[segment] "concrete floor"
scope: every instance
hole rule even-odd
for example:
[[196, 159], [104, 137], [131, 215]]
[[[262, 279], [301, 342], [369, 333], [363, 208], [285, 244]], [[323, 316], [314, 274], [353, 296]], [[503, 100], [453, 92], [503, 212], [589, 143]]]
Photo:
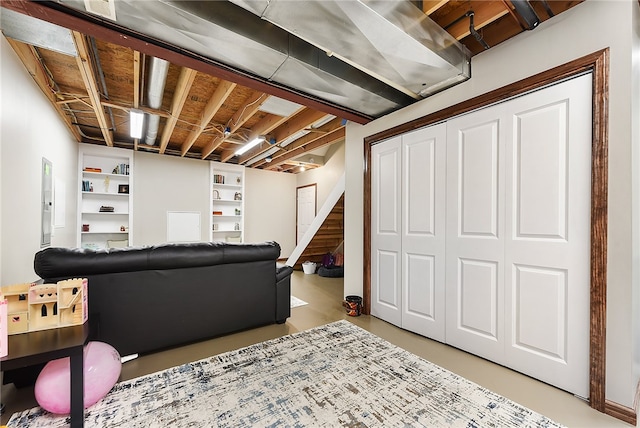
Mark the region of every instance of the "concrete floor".
[[[140, 357], [123, 364], [120, 380], [126, 380], [171, 367], [288, 334], [308, 329], [342, 319], [346, 319], [392, 343], [549, 417], [559, 423], [572, 427], [629, 427], [630, 425], [591, 409], [586, 402], [570, 394], [505, 368], [451, 347], [403, 330], [371, 316], [348, 317], [341, 304], [343, 296], [343, 278], [325, 278], [296, 271], [292, 278], [292, 294], [309, 304], [292, 309], [292, 314], [285, 324], [267, 326]], [[33, 393], [33, 388], [22, 388], [17, 390], [11, 385], [3, 385], [1, 401], [7, 406], [0, 422], [5, 425], [12, 413], [37, 406]]]

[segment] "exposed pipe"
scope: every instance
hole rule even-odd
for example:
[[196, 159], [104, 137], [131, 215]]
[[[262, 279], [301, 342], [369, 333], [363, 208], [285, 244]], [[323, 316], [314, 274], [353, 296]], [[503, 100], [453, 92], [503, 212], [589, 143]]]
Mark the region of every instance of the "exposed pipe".
[[[161, 108], [165, 84], [169, 66], [168, 62], [160, 58], [152, 57], [149, 66], [149, 76], [147, 90], [147, 103], [149, 107], [157, 109]], [[147, 145], [155, 145], [159, 127], [160, 116], [153, 114], [149, 114], [145, 141]]]
[[469, 31], [479, 43], [483, 46], [485, 50], [490, 48], [490, 46], [486, 43], [482, 37], [477, 31], [475, 28], [474, 23], [474, 11], [469, 11], [468, 15], [470, 19]]
[[[90, 44], [90, 48], [92, 52], [92, 58], [95, 63], [94, 65], [98, 72], [100, 79], [102, 93], [105, 99], [109, 100], [109, 97], [107, 87], [105, 80], [103, 68], [102, 69], [99, 53], [96, 42], [94, 37], [89, 37]], [[107, 110], [109, 114], [112, 126], [114, 131], [116, 130], [116, 126], [113, 114], [113, 111], [111, 107], [108, 107]]]
[[474, 16], [475, 14], [473, 10], [466, 11], [466, 13], [444, 27], [445, 31], [446, 30], [459, 22], [464, 19], [468, 17], [469, 19], [469, 30], [471, 35], [473, 35], [476, 40], [482, 45], [485, 50], [491, 48], [477, 31], [474, 24]]

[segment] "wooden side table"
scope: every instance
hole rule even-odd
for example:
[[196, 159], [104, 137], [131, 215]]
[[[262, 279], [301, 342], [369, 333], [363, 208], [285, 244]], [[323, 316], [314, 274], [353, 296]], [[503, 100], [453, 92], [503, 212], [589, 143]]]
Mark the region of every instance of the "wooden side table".
[[8, 336], [8, 356], [0, 358], [0, 369], [5, 370], [10, 370], [48, 362], [55, 359], [66, 357], [70, 357], [70, 387], [71, 409], [71, 428], [83, 427], [84, 419], [84, 405], [83, 388], [84, 384], [83, 359], [84, 345], [88, 342], [90, 335], [89, 321], [81, 325], [18, 334]]

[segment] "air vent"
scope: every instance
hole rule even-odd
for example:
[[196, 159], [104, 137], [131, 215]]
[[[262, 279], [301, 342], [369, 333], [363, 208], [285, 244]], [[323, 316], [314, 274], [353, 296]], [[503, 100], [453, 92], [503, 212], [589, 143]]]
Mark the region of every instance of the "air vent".
[[267, 99], [268, 100], [259, 107], [261, 111], [281, 116], [286, 117], [291, 115], [303, 107], [301, 105], [290, 101], [275, 97], [272, 96]]
[[116, 20], [115, 5], [115, 0], [84, 0], [85, 7], [87, 12], [101, 16], [109, 19], [114, 21]]

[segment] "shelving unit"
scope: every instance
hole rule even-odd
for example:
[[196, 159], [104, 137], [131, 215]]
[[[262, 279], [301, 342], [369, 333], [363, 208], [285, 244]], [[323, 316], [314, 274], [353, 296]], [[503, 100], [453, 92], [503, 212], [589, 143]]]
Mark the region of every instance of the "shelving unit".
[[211, 162], [210, 174], [211, 190], [211, 220], [210, 224], [211, 236], [211, 241], [243, 242], [244, 216], [244, 167], [242, 166], [217, 162]]
[[79, 155], [79, 181], [80, 189], [78, 201], [78, 231], [77, 247], [100, 249], [115, 246], [125, 246], [132, 245], [132, 190], [133, 156], [131, 151], [117, 148], [80, 144]]

